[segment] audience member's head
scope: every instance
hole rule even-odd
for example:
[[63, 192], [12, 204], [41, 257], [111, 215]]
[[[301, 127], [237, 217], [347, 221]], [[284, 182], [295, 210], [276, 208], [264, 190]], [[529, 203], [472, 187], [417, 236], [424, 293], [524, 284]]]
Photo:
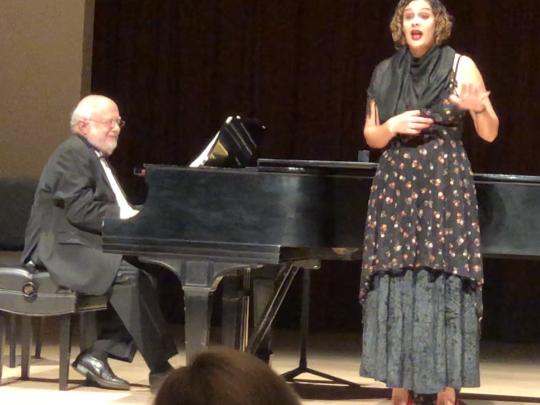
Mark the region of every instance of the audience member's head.
[[164, 382], [155, 399], [154, 405], [301, 405], [295, 394], [287, 385], [283, 379], [270, 369], [267, 364], [249, 354], [226, 349], [200, 353], [191, 365], [173, 371]]

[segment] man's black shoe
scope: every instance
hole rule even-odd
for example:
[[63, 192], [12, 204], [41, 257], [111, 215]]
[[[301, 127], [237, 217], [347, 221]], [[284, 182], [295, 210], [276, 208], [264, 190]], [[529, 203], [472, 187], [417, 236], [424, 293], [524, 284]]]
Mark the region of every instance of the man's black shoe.
[[87, 380], [95, 384], [100, 387], [104, 388], [120, 390], [129, 390], [130, 386], [128, 382], [116, 376], [110, 368], [107, 362], [100, 359], [87, 352], [81, 352], [72, 365], [78, 372], [87, 378]]

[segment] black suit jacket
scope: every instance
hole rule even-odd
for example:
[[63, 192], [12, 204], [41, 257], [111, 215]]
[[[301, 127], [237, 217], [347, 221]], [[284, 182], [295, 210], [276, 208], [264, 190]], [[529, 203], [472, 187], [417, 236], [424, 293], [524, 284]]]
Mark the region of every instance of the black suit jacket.
[[73, 135], [62, 143], [52, 155], [43, 170], [35, 195], [30, 218], [25, 235], [25, 246], [22, 259], [24, 263], [34, 258], [43, 264], [57, 284], [87, 294], [103, 294], [110, 288], [114, 280], [120, 264], [122, 256], [102, 252], [102, 240], [101, 235], [102, 223], [105, 216], [119, 216], [119, 208], [94, 148], [81, 136]]

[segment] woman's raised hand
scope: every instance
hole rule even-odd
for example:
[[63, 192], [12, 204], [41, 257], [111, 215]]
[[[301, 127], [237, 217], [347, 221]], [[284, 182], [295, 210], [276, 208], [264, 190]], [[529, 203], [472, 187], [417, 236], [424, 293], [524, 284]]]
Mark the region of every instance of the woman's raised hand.
[[423, 116], [420, 110], [410, 110], [395, 116], [389, 119], [386, 124], [389, 131], [395, 135], [399, 134], [412, 135], [418, 135], [425, 129], [429, 128], [433, 123], [433, 119]]
[[483, 101], [489, 96], [490, 92], [488, 91], [481, 91], [480, 86], [470, 83], [465, 83], [460, 86], [460, 91], [456, 94], [452, 94], [449, 98], [450, 102], [451, 102], [459, 108], [463, 110], [469, 110], [473, 112], [478, 113], [485, 111], [486, 107]]

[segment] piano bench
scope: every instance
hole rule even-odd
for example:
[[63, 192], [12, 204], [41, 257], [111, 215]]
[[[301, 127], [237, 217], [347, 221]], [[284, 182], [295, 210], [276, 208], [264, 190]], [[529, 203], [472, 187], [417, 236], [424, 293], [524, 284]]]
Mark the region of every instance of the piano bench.
[[[60, 320], [59, 351], [60, 358], [59, 383], [60, 390], [67, 390], [71, 345], [71, 322], [73, 314], [93, 313], [107, 308], [108, 295], [94, 296], [82, 295], [68, 289], [58, 287], [52, 280], [48, 272], [36, 270], [35, 268], [12, 265], [0, 267], [0, 384], [1, 384], [3, 360], [3, 349], [5, 338], [6, 318], [21, 317], [21, 380], [29, 380], [30, 347], [32, 332], [32, 319], [42, 319], [49, 316], [58, 316]], [[13, 330], [15, 323], [11, 322], [11, 329]]]

